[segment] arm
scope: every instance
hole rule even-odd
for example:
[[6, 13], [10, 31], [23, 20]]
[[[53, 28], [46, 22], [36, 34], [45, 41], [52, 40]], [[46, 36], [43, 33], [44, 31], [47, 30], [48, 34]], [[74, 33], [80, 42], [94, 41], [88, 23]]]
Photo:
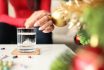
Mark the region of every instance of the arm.
[[40, 8], [41, 10], [45, 10], [50, 12], [51, 6], [51, 0], [41, 0]]
[[8, 16], [8, 1], [6, 0], [0, 0], [0, 22], [3, 22], [17, 27], [24, 27], [24, 23], [26, 19], [19, 18], [15, 18]]

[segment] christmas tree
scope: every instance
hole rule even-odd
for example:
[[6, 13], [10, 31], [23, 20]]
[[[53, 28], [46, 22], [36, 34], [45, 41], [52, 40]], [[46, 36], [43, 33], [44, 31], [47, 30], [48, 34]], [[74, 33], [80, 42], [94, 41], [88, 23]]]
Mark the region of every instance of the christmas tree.
[[[66, 18], [70, 19], [69, 22], [71, 21], [71, 23], [73, 26], [77, 24], [77, 23], [81, 23], [79, 24], [83, 27], [78, 31], [79, 32], [75, 35], [79, 37], [78, 39], [80, 43], [82, 46], [75, 51], [77, 52], [73, 55], [70, 54], [70, 50], [69, 52], [64, 51], [66, 52], [63, 53], [52, 63], [51, 70], [104, 70], [104, 41], [104, 31], [103, 33], [104, 27], [103, 28], [104, 24], [104, 0], [73, 0], [73, 1], [69, 6], [67, 2], [67, 5], [64, 4], [65, 9], [67, 9], [67, 12], [68, 16], [71, 15], [71, 16]], [[70, 17], [73, 16], [70, 14], [74, 14], [73, 13], [77, 15], [75, 16], [79, 16], [73, 20], [74, 19]], [[69, 15], [68, 12], [70, 13]], [[69, 54], [71, 55], [68, 55]]]

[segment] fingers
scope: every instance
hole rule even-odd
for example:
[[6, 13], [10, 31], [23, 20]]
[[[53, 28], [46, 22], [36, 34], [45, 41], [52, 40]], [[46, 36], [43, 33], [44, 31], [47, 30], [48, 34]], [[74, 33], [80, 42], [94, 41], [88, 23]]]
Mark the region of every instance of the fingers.
[[49, 26], [44, 30], [43, 31], [44, 33], [48, 33], [53, 31], [54, 30], [54, 26], [52, 25], [50, 26]]
[[51, 20], [47, 22], [46, 21], [44, 25], [39, 28], [39, 30], [43, 30], [52, 25], [53, 25], [53, 22]]
[[26, 28], [29, 28], [34, 26], [34, 22], [35, 24], [36, 22], [37, 21], [43, 17], [47, 15], [51, 15], [47, 12], [45, 11], [39, 11], [35, 12], [26, 20], [25, 25]]
[[50, 19], [49, 16], [43, 16], [42, 18], [37, 21], [36, 22], [34, 25], [34, 27], [41, 26], [45, 24], [46, 21], [47, 23]]
[[48, 33], [53, 31], [54, 27], [54, 26], [50, 15], [51, 14], [45, 11], [38, 11], [34, 13], [26, 20], [25, 25], [26, 28], [37, 27], [39, 27], [39, 30], [43, 31], [44, 33]]
[[[44, 33], [49, 33], [49, 32], [52, 32], [54, 28], [54, 26], [52, 20], [49, 20], [45, 18], [43, 19], [44, 20], [44, 22], [40, 20], [40, 23], [42, 22], [42, 24], [40, 24], [38, 26], [41, 26], [39, 27], [39, 30], [42, 30]], [[38, 21], [37, 21], [38, 22]], [[38, 23], [37, 24], [38, 24]]]

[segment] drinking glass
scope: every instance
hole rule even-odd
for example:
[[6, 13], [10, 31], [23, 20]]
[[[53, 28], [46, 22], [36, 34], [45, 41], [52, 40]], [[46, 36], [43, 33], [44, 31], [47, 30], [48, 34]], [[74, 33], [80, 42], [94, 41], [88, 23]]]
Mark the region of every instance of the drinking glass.
[[17, 46], [19, 51], [22, 52], [33, 52], [35, 50], [36, 38], [36, 28], [28, 28], [30, 29], [24, 28], [17, 28]]

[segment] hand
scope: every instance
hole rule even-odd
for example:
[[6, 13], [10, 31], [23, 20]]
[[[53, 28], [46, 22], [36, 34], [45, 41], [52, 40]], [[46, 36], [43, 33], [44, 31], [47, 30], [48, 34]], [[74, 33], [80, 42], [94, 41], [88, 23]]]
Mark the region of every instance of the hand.
[[25, 25], [26, 28], [37, 27], [39, 27], [39, 30], [41, 30], [45, 33], [48, 33], [53, 31], [54, 27], [53, 22], [51, 18], [50, 13], [47, 12], [42, 10], [43, 11], [37, 11], [35, 12], [26, 20]]

